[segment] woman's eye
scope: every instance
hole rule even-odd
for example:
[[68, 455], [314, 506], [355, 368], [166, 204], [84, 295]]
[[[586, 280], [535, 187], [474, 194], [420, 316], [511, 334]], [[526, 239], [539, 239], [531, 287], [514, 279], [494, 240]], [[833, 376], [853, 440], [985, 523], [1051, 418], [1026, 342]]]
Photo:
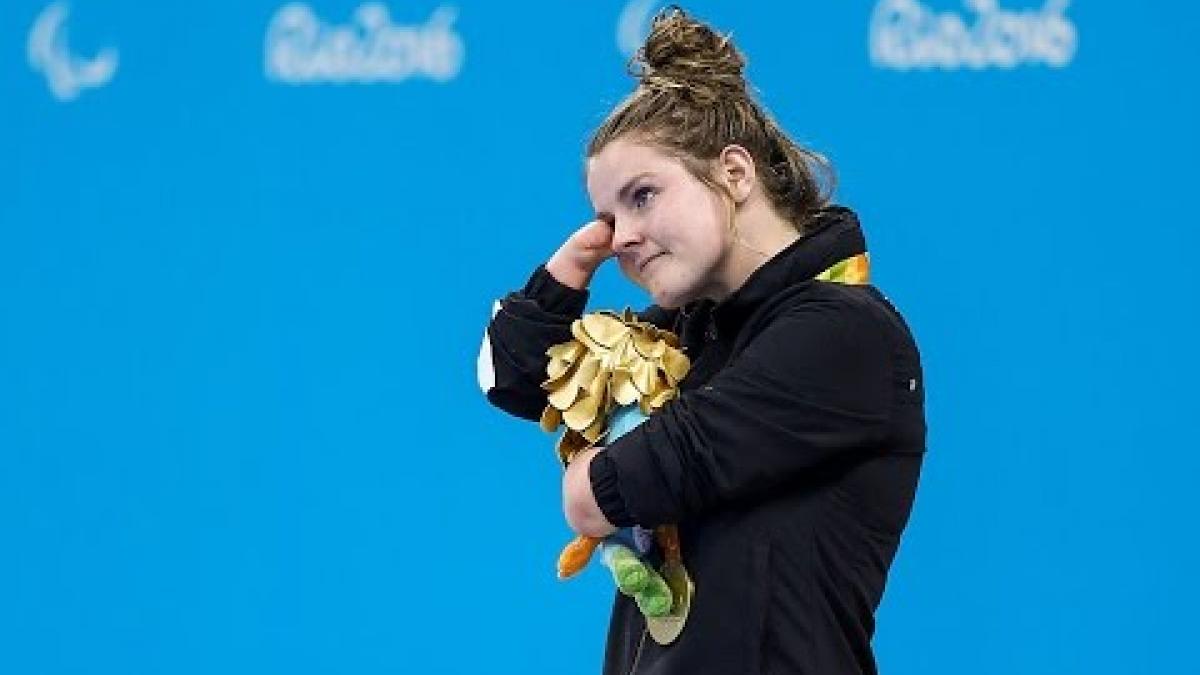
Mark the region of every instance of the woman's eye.
[[632, 194], [632, 202], [635, 207], [639, 209], [644, 208], [651, 198], [655, 193], [655, 189], [648, 187], [640, 187]]

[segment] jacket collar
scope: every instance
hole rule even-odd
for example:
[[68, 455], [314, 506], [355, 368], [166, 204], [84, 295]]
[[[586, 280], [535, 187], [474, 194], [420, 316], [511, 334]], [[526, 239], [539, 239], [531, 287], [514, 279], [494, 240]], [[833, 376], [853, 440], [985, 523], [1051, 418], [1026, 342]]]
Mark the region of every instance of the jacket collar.
[[866, 252], [865, 238], [856, 215], [850, 209], [840, 206], [828, 206], [817, 213], [802, 236], [757, 268], [736, 291], [724, 300], [715, 304], [710, 300], [700, 300], [684, 310], [686, 314], [708, 310], [718, 327], [736, 327], [766, 300], [789, 286], [809, 280], [839, 261]]

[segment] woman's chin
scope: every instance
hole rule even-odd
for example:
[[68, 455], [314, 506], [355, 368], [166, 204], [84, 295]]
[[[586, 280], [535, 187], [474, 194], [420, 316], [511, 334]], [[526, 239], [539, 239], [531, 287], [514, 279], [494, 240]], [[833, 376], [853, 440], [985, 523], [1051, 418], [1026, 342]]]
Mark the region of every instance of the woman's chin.
[[648, 283], [644, 280], [637, 283], [650, 297], [655, 305], [664, 309], [676, 309], [690, 302], [691, 298], [686, 288], [666, 287], [660, 283]]

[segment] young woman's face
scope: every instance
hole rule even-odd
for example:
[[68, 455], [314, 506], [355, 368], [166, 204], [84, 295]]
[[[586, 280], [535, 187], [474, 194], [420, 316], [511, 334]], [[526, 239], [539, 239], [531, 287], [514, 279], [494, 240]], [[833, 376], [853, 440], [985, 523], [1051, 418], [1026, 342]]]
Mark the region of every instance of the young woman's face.
[[596, 212], [614, 225], [613, 248], [623, 274], [650, 294], [656, 305], [674, 309], [700, 297], [714, 297], [720, 287], [722, 272], [731, 244], [728, 231], [726, 206], [716, 193], [693, 175], [676, 159], [651, 146], [618, 139], [607, 145], [587, 162], [587, 189]]

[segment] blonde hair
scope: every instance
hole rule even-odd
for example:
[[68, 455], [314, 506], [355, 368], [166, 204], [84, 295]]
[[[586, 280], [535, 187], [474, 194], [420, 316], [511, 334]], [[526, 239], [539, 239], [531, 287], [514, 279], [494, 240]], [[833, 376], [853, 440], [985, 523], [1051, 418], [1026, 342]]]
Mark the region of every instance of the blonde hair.
[[732, 209], [732, 196], [712, 176], [712, 162], [728, 144], [742, 145], [753, 158], [757, 174], [774, 209], [802, 233], [811, 216], [829, 204], [834, 183], [833, 169], [824, 157], [793, 142], [751, 94], [743, 73], [747, 61], [728, 36], [723, 36], [673, 5], [654, 17], [649, 36], [630, 62], [630, 73], [640, 80], [633, 92], [614, 108], [592, 136], [585, 155], [593, 157], [614, 140], [625, 136], [654, 146], [679, 160], [690, 173], [721, 195]]

